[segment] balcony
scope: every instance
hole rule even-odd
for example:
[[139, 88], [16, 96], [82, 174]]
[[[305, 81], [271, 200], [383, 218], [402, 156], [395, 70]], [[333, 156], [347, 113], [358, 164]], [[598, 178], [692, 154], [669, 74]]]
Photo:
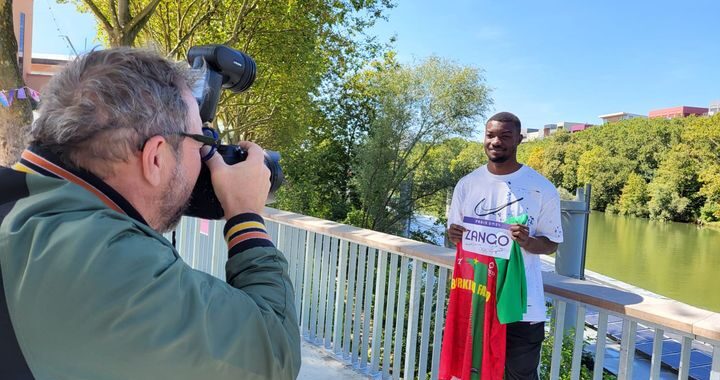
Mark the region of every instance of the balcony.
[[[437, 378], [440, 350], [454, 251], [449, 249], [394, 236], [273, 209], [266, 209], [265, 216], [269, 233], [289, 261], [289, 274], [296, 291], [295, 301], [303, 337], [303, 366], [299, 378], [359, 378], [416, 379]], [[539, 370], [550, 379], [559, 379], [561, 371], [561, 350], [570, 350], [573, 354], [566, 367], [572, 379], [579, 379], [583, 350], [594, 353], [593, 379], [601, 379], [605, 367], [622, 379], [658, 379], [667, 377], [720, 380], [720, 315], [677, 302], [617, 288], [589, 277], [583, 281], [560, 276], [552, 272], [550, 263], [543, 274], [547, 301], [552, 304], [552, 317], [548, 333], [552, 340], [552, 349]], [[222, 235], [223, 223], [184, 218], [177, 232], [178, 250], [188, 264], [224, 279], [226, 248]]]

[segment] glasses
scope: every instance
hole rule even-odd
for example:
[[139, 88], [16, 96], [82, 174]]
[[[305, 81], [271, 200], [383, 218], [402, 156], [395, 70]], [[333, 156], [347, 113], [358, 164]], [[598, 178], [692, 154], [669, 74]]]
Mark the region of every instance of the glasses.
[[191, 134], [183, 132], [177, 133], [181, 136], [190, 138], [203, 144], [203, 145], [200, 149], [201, 160], [204, 161], [208, 160], [217, 150], [218, 146], [221, 144], [218, 133], [216, 130], [209, 127], [203, 127], [202, 130], [203, 134]]
[[[203, 144], [200, 149], [201, 161], [207, 161], [216, 152], [221, 143], [218, 132], [214, 129], [209, 127], [203, 127], [202, 130], [203, 134], [193, 134], [182, 132], [170, 133], [173, 135], [179, 135], [185, 137], [190, 138]], [[139, 147], [141, 151], [144, 149], [147, 139]]]

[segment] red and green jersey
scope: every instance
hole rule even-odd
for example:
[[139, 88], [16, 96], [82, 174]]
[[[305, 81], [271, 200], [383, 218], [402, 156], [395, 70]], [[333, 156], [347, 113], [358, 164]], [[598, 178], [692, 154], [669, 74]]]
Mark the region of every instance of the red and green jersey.
[[[526, 281], [522, 253], [517, 243], [513, 242], [511, 254], [508, 260], [482, 255], [463, 250], [462, 243], [458, 243], [455, 261], [448, 308], [441, 352], [439, 376], [441, 380], [465, 379], [472, 380], [478, 379], [489, 380], [503, 378], [505, 362], [506, 324], [522, 320], [523, 315], [527, 309]], [[507, 219], [508, 224], [526, 224], [527, 214]]]

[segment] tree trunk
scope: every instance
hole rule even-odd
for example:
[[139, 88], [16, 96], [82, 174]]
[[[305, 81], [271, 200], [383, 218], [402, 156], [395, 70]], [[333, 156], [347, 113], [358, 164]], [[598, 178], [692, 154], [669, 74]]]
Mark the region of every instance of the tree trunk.
[[161, 0], [152, 0], [147, 4], [135, 15], [131, 14], [130, 0], [102, 0], [108, 3], [101, 3], [101, 0], [76, 0], [84, 2], [94, 15], [107, 34], [109, 39], [110, 47], [133, 46], [138, 34], [146, 24], [158, 6]]
[[[10, 107], [0, 106], [0, 165], [7, 166], [17, 161], [25, 146], [27, 136], [32, 119], [32, 114], [29, 100], [15, 100]], [[19, 70], [17, 60], [17, 45], [13, 25], [12, 0], [0, 0], [0, 90], [7, 90], [25, 86]]]

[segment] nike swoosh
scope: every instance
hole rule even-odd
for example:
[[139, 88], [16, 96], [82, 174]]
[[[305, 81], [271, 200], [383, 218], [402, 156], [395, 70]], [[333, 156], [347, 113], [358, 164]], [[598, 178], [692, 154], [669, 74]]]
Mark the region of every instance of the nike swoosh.
[[[485, 216], [495, 214], [507, 207], [524, 199], [522, 197], [504, 205], [492, 208], [487, 209], [482, 206], [486, 202], [486, 198], [483, 198], [475, 207], [474, 211], [477, 216]], [[480, 212], [478, 211], [478, 207], [480, 208]]]

